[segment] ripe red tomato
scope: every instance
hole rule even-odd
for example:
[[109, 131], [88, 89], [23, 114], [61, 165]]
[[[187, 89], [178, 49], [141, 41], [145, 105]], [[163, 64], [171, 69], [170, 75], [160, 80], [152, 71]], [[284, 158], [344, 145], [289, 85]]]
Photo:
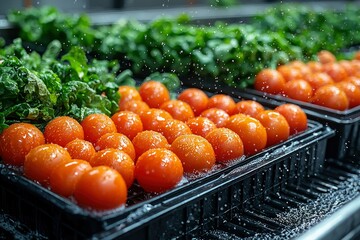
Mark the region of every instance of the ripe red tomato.
[[78, 121], [70, 117], [66, 116], [59, 116], [61, 117], [57, 117], [49, 122], [46, 126], [44, 132], [45, 139], [47, 143], [52, 143], [57, 144], [63, 147], [68, 143], [75, 139], [84, 139], [84, 132], [82, 127]]
[[119, 133], [107, 133], [99, 138], [95, 145], [95, 150], [99, 151], [108, 148], [112, 148], [124, 151], [126, 153], [130, 156], [132, 160], [135, 160], [136, 156], [135, 150], [133, 145], [130, 139], [123, 134]]
[[237, 133], [227, 128], [216, 128], [209, 133], [206, 138], [212, 146], [214, 150], [217, 162], [226, 162], [230, 160], [234, 160], [244, 155], [244, 149], [242, 141]]
[[92, 208], [98, 210], [107, 210], [115, 208], [125, 204], [127, 197], [127, 189], [126, 184], [124, 180], [120, 174], [116, 170], [106, 166], [99, 166], [85, 172], [80, 178], [75, 188], [74, 195], [77, 202], [80, 206]]
[[116, 126], [115, 125], [111, 118], [104, 114], [89, 114], [81, 123], [82, 128], [83, 126], [84, 134], [84, 139], [94, 144], [96, 143], [101, 136], [107, 133], [113, 133], [117, 132]]
[[295, 133], [301, 132], [307, 129], [307, 118], [306, 114], [299, 106], [292, 104], [283, 104], [273, 109], [279, 113], [284, 116], [288, 123], [290, 128], [290, 134], [297, 134]]
[[349, 101], [349, 108], [352, 108], [357, 106], [360, 105], [360, 88], [359, 88], [355, 85], [349, 81], [342, 81], [337, 83], [334, 85], [340, 88], [340, 89], [344, 91]]
[[315, 104], [319, 105], [333, 109], [342, 111], [347, 109], [349, 106], [349, 101], [344, 91], [343, 91], [334, 85], [325, 85], [316, 90], [313, 97], [312, 102]]
[[284, 88], [285, 83], [285, 79], [283, 77], [278, 71], [271, 69], [264, 69], [256, 75], [255, 79], [254, 88], [259, 91], [262, 91], [268, 93], [274, 94], [278, 94], [282, 92]]
[[167, 111], [173, 118], [184, 122], [194, 117], [194, 114], [192, 109], [190, 105], [183, 101], [179, 100], [169, 100], [161, 105], [160, 108], [161, 109]]
[[131, 86], [129, 86], [123, 85], [125, 86], [120, 86], [118, 91], [120, 95], [119, 105], [120, 107], [121, 108], [123, 104], [129, 101], [134, 100], [142, 100], [140, 95], [136, 88]]
[[236, 103], [235, 102], [230, 96], [223, 94], [218, 94], [211, 96], [208, 102], [208, 108], [216, 108], [224, 110], [227, 114], [231, 115], [233, 114], [236, 107]]
[[300, 70], [296, 68], [286, 65], [282, 65], [277, 68], [277, 71], [282, 75], [286, 82], [294, 80], [301, 79], [303, 78], [303, 76]]
[[218, 127], [224, 127], [229, 119], [229, 114], [224, 111], [224, 110], [216, 108], [209, 108], [201, 113], [200, 116], [203, 117], [207, 118], [213, 122]]
[[155, 149], [151, 149], [145, 152], [139, 157], [135, 167], [135, 175], [138, 182], [143, 189], [148, 192], [162, 193], [175, 187], [181, 180], [183, 176], [183, 167], [181, 162], [179, 158], [171, 151], [167, 149], [157, 148]]
[[57, 167], [55, 167], [50, 176], [50, 186], [52, 191], [56, 193], [65, 197], [68, 197], [72, 195], [75, 189], [77, 183], [84, 172], [89, 170], [93, 167], [86, 161], [77, 159], [74, 159], [68, 162], [64, 162], [60, 163]]
[[287, 97], [297, 100], [307, 102], [309, 102], [313, 94], [312, 87], [308, 82], [304, 80], [299, 79], [297, 80], [293, 80], [289, 81], [285, 84], [284, 91], [284, 95]]
[[132, 186], [134, 179], [134, 169], [135, 167], [134, 162], [128, 154], [121, 150], [112, 148], [108, 148], [100, 151], [95, 154], [91, 161], [91, 165], [94, 167], [103, 165], [108, 166], [114, 169], [120, 173], [124, 180], [128, 189]]
[[162, 133], [170, 144], [178, 137], [181, 135], [190, 134], [192, 133], [190, 128], [189, 128], [187, 124], [179, 120], [173, 119], [171, 119], [166, 122], [166, 124], [160, 129], [160, 133]]
[[210, 170], [215, 164], [216, 159], [215, 157], [215, 153], [211, 144], [204, 138], [200, 136], [192, 134], [188, 134], [186, 135], [182, 135], [174, 140], [171, 146], [171, 150], [178, 156], [182, 163], [185, 172], [188, 173], [205, 172]]
[[322, 64], [335, 63], [336, 61], [336, 59], [334, 55], [330, 52], [326, 50], [321, 50], [323, 51], [318, 52], [317, 56], [320, 63]]
[[84, 160], [89, 162], [96, 152], [94, 146], [89, 142], [85, 140], [77, 139], [75, 139], [67, 144], [65, 147], [65, 148], [69, 153], [73, 159], [79, 159]]
[[265, 110], [263, 106], [259, 103], [255, 101], [251, 100], [241, 100], [243, 101], [239, 101], [236, 105], [236, 109], [235, 112], [238, 113], [240, 113], [254, 117], [260, 112]]
[[163, 125], [166, 124], [167, 120], [173, 119], [171, 115], [167, 112], [165, 110], [152, 108], [140, 115], [143, 125], [143, 129], [146, 130], [160, 131], [161, 130]]
[[199, 89], [195, 88], [190, 88], [183, 91], [179, 94], [178, 99], [187, 103], [190, 105], [195, 115], [196, 116], [200, 115], [200, 113], [207, 109], [208, 105], [208, 101], [209, 99], [205, 92]]
[[170, 100], [170, 95], [168, 89], [162, 83], [155, 81], [147, 81], [142, 83], [139, 89], [140, 97], [141, 95], [142, 100], [148, 104], [150, 108], [158, 108], [165, 102]]
[[203, 117], [198, 117], [190, 119], [186, 122], [186, 123], [190, 129], [193, 134], [199, 135], [203, 137], [207, 137], [205, 136], [211, 131], [216, 128], [216, 125], [210, 119]]
[[279, 143], [288, 139], [290, 134], [290, 128], [285, 117], [278, 112], [271, 110], [266, 110], [264, 111], [259, 113], [257, 117], [257, 118], [265, 128], [266, 129], [267, 137], [267, 146], [270, 146], [275, 145]]
[[72, 160], [70, 154], [62, 147], [56, 144], [44, 144], [36, 147], [31, 150], [26, 156], [24, 163], [24, 172], [25, 176], [32, 180], [37, 181], [43, 185], [47, 185], [51, 174], [57, 165], [62, 164], [66, 162], [70, 162]]
[[140, 100], [129, 100], [131, 101], [127, 101], [120, 106], [120, 110], [123, 111], [130, 111], [135, 113], [139, 115], [140, 116], [145, 112], [148, 110], [149, 110], [149, 106], [144, 102]]
[[242, 141], [244, 146], [244, 153], [247, 155], [252, 155], [261, 151], [266, 147], [267, 139], [267, 135], [266, 130], [262, 124], [256, 119], [246, 115], [242, 114], [236, 114], [231, 116], [225, 127], [226, 127], [238, 134]]
[[121, 133], [125, 135], [131, 140], [135, 137], [137, 133], [143, 131], [143, 125], [141, 119], [139, 115], [133, 112], [129, 111], [121, 111], [116, 113], [115, 113], [111, 118], [116, 126], [118, 134], [119, 133]]
[[0, 138], [0, 149], [1, 157], [5, 163], [17, 166], [23, 165], [25, 160], [25, 156], [29, 153], [30, 150], [36, 147], [45, 143], [45, 139], [42, 132], [38, 128], [33, 125], [26, 123], [14, 123], [7, 128], [1, 133]]

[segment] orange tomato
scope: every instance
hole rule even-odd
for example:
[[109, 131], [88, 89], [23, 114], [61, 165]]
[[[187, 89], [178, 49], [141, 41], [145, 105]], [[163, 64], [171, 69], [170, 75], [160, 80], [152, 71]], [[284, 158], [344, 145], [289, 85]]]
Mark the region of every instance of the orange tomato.
[[208, 108], [208, 101], [209, 99], [205, 92], [199, 89], [195, 88], [190, 88], [183, 91], [179, 94], [178, 99], [185, 102], [189, 104], [193, 111], [195, 116], [199, 116], [202, 112]]
[[75, 188], [74, 195], [77, 202], [80, 206], [92, 208], [98, 210], [107, 210], [119, 207], [125, 204], [127, 197], [127, 189], [126, 184], [124, 180], [120, 174], [115, 170], [109, 167], [105, 166], [99, 166], [91, 169], [82, 174]]
[[322, 72], [317, 72], [310, 75], [306, 78], [306, 80], [312, 87], [313, 92], [315, 92], [320, 87], [325, 85], [334, 83], [334, 82], [330, 76], [326, 73]]
[[136, 154], [138, 157], [142, 155], [145, 152], [150, 149], [159, 148], [170, 148], [170, 145], [167, 140], [161, 133], [150, 130], [146, 130], [141, 132], [136, 135], [132, 141], [133, 144], [135, 149]]
[[101, 136], [107, 133], [113, 133], [117, 132], [116, 126], [115, 125], [111, 118], [104, 114], [89, 114], [81, 123], [82, 128], [83, 126], [84, 134], [84, 139], [92, 143], [93, 144], [95, 144]]
[[267, 135], [267, 146], [272, 146], [277, 144], [288, 139], [290, 134], [290, 128], [288, 123], [285, 117], [278, 112], [271, 110], [266, 110], [264, 111], [259, 113], [257, 117], [261, 124], [265, 127]]
[[162, 83], [155, 81], [150, 80], [152, 81], [146, 81], [141, 84], [139, 90], [140, 95], [143, 101], [147, 103], [148, 104], [150, 108], [158, 108], [165, 102], [170, 100], [170, 95], [168, 89]]
[[318, 52], [317, 56], [320, 63], [322, 64], [335, 63], [336, 61], [336, 59], [334, 55], [330, 52], [326, 50], [321, 50], [323, 51]]
[[145, 112], [140, 116], [143, 124], [143, 129], [146, 130], [160, 131], [162, 126], [162, 125], [166, 124], [166, 121], [172, 119], [172, 116], [167, 112], [165, 110], [152, 108]]
[[161, 193], [171, 189], [175, 187], [181, 180], [183, 176], [183, 167], [181, 162], [179, 158], [171, 151], [167, 149], [159, 148], [151, 149], [145, 152], [139, 157], [135, 167], [135, 175], [138, 182], [143, 189], [147, 192]]
[[242, 141], [244, 146], [244, 153], [247, 155], [252, 155], [261, 151], [266, 147], [267, 139], [267, 133], [265, 127], [256, 119], [246, 115], [242, 114], [236, 114], [231, 116], [225, 127], [226, 127], [238, 134]]
[[65, 149], [69, 152], [70, 156], [74, 159], [79, 159], [84, 160], [89, 162], [96, 152], [94, 146], [89, 142], [85, 140], [79, 139], [75, 139], [67, 144], [65, 147]]
[[[99, 151], [108, 148], [112, 148], [121, 150], [128, 154], [131, 158], [133, 160], [135, 160], [136, 156], [135, 150], [133, 145], [130, 139], [123, 134], [119, 133], [107, 133], [99, 138], [95, 145], [95, 150]], [[92, 159], [91, 161], [91, 166], [92, 164]]]
[[142, 100], [140, 95], [136, 88], [132, 86], [125, 86], [125, 85], [119, 87], [118, 91], [120, 95], [119, 105], [120, 109], [122, 105], [126, 102], [133, 100], [137, 100], [141, 101]]
[[186, 122], [186, 123], [190, 129], [193, 134], [199, 135], [205, 138], [208, 133], [216, 128], [216, 126], [210, 119], [203, 117], [198, 117], [190, 119]]
[[332, 81], [338, 82], [343, 80], [348, 77], [348, 75], [344, 67], [342, 66], [338, 63], [331, 63], [324, 65], [324, 71], [334, 80]]
[[268, 93], [274, 94], [278, 94], [282, 92], [284, 88], [285, 83], [285, 79], [283, 77], [278, 71], [271, 69], [264, 69], [257, 74], [255, 78], [254, 88], [259, 91], [262, 91]]
[[170, 144], [178, 137], [181, 135], [187, 134], [191, 134], [192, 133], [190, 128], [187, 125], [187, 124], [179, 120], [174, 119], [168, 120], [164, 126], [160, 129], [160, 134], [161, 132]]
[[201, 113], [200, 116], [203, 117], [207, 118], [213, 122], [218, 127], [224, 127], [229, 119], [229, 114], [224, 111], [224, 110], [216, 108], [209, 108]]
[[47, 185], [51, 174], [57, 165], [62, 164], [66, 162], [70, 162], [72, 160], [70, 154], [62, 147], [56, 144], [44, 144], [38, 146], [34, 148], [26, 155], [24, 163], [24, 172], [25, 176], [32, 180], [36, 181], [43, 185]]
[[265, 110], [263, 106], [259, 103], [255, 101], [251, 100], [243, 100], [236, 103], [236, 107], [235, 114], [240, 113], [254, 117], [260, 112]]
[[103, 166], [108, 166], [118, 171], [123, 178], [125, 182], [128, 189], [131, 187], [134, 181], [134, 171], [135, 167], [134, 162], [128, 154], [118, 149], [111, 148], [107, 148], [96, 153], [92, 159], [90, 164], [94, 167], [99, 166], [105, 165]]
[[344, 91], [349, 101], [349, 108], [352, 108], [357, 106], [360, 105], [360, 90], [357, 86], [352, 83], [348, 81], [343, 81], [335, 84], [335, 86], [339, 87], [342, 91]]
[[349, 101], [344, 91], [343, 91], [334, 85], [325, 85], [316, 90], [313, 97], [312, 102], [315, 104], [319, 105], [333, 109], [342, 111], [347, 109], [349, 106]]
[[91, 169], [91, 165], [86, 161], [77, 159], [74, 159], [68, 162], [62, 162], [56, 167], [55, 167], [50, 176], [50, 186], [52, 191], [62, 196], [67, 197], [71, 196], [75, 189], [75, 187], [83, 173]]
[[133, 112], [129, 111], [121, 111], [116, 113], [111, 117], [117, 129], [117, 132], [125, 135], [131, 140], [135, 137], [137, 133], [143, 131], [143, 125], [140, 116]]
[[214, 150], [217, 162], [226, 162], [230, 160], [234, 160], [244, 155], [244, 147], [241, 139], [238, 134], [231, 130], [227, 128], [218, 128], [211, 131], [206, 137], [212, 146]]
[[311, 70], [314, 73], [318, 72], [322, 72], [323, 70], [323, 65], [319, 62], [315, 61], [311, 61], [307, 63], [307, 65]]
[[310, 101], [311, 98], [313, 94], [312, 86], [306, 81], [301, 79], [297, 79], [299, 80], [293, 80], [289, 81], [285, 84], [284, 91], [284, 95], [287, 97], [297, 100], [306, 102]]
[[293, 80], [302, 79], [303, 77], [303, 76], [300, 70], [296, 68], [286, 65], [282, 65], [277, 68], [277, 71], [282, 75], [286, 82]]
[[282, 115], [284, 116], [288, 123], [290, 128], [290, 135], [295, 134], [299, 132], [301, 132], [307, 129], [307, 116], [305, 112], [298, 106], [294, 104], [283, 104], [273, 109], [278, 112]]
[[4, 163], [19, 166], [23, 165], [25, 160], [25, 156], [29, 153], [30, 150], [36, 147], [45, 143], [45, 139], [42, 132], [35, 126], [31, 124], [25, 123], [13, 123], [1, 133], [0, 138], [0, 149], [1, 157]]
[[171, 150], [178, 156], [181, 161], [183, 166], [184, 172], [189, 173], [201, 172], [208, 171], [215, 165], [216, 158], [215, 157], [215, 153], [213, 149], [211, 144], [204, 138], [200, 136], [192, 134], [182, 135], [174, 140], [171, 146]]
[[352, 83], [359, 88], [360, 88], [360, 77], [351, 76], [347, 78], [342, 81], [348, 81]]
[[169, 100], [161, 105], [160, 108], [161, 109], [166, 111], [175, 119], [182, 121], [186, 121], [194, 117], [194, 114], [192, 109], [190, 106], [190, 105], [183, 101], [179, 100]]
[[233, 114], [236, 107], [236, 103], [235, 102], [230, 96], [223, 94], [216, 94], [209, 98], [208, 104], [208, 108], [216, 108], [224, 110], [224, 111], [230, 115], [232, 115]]
[[123, 111], [130, 111], [135, 113], [139, 115], [139, 116], [141, 115], [148, 110], [149, 110], [149, 106], [145, 102], [138, 100], [129, 100], [131, 101], [127, 101], [120, 106], [120, 110]]
[[45, 141], [48, 143], [52, 143], [57, 144], [63, 147], [68, 143], [75, 139], [84, 139], [84, 132], [82, 127], [78, 121], [70, 117], [66, 116], [60, 116], [62, 117], [57, 117], [49, 122], [46, 126], [44, 132]]

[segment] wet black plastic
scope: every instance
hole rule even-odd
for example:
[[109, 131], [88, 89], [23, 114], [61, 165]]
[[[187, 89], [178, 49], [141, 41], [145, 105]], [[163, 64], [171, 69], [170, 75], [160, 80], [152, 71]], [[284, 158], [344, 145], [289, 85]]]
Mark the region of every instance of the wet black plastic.
[[257, 101], [267, 107], [274, 108], [284, 103], [293, 103], [300, 106], [307, 114], [308, 118], [319, 122], [335, 130], [336, 132], [335, 137], [329, 139], [328, 146], [326, 153], [326, 157], [330, 157], [339, 159], [343, 159], [346, 157], [360, 156], [360, 106], [348, 110], [342, 111], [335, 110], [317, 105], [295, 100], [278, 95], [268, 94], [252, 89], [240, 89], [233, 87], [225, 86], [224, 83], [206, 81], [198, 80], [194, 81], [188, 80], [183, 80], [183, 84], [188, 87], [198, 87], [202, 89], [207, 90], [213, 93], [223, 93], [228, 94], [235, 98], [242, 99], [252, 99]]
[[[197, 205], [205, 199], [189, 204], [189, 200], [196, 199], [201, 192], [200, 188], [216, 191], [221, 190], [215, 185], [210, 183], [216, 180], [229, 180], [241, 173], [248, 177], [246, 181], [252, 181], [249, 176], [253, 174], [259, 174], [264, 169], [277, 162], [282, 165], [285, 160], [290, 170], [285, 176], [291, 176], [295, 182], [306, 176], [320, 171], [323, 164], [326, 141], [334, 132], [324, 131], [323, 126], [316, 122], [310, 121], [308, 130], [295, 136], [276, 146], [269, 148], [258, 154], [238, 161], [228, 166], [220, 166], [214, 171], [207, 175], [193, 180], [163, 194], [153, 196], [145, 193], [135, 186], [129, 191], [128, 207], [108, 212], [96, 212], [80, 208], [70, 200], [57, 195], [22, 176], [18, 169], [13, 169], [0, 163], [0, 205], [5, 212], [39, 233], [53, 239], [68, 239], [87, 238], [97, 233], [111, 230], [125, 238], [130, 235], [136, 239], [154, 239], [166, 233], [166, 236], [178, 236], [179, 228], [170, 228], [169, 223], [182, 229], [183, 233], [187, 233], [198, 225], [201, 220], [212, 219], [220, 202], [215, 202], [203, 205]], [[268, 188], [276, 189], [281, 187], [283, 177], [276, 166], [272, 165], [274, 169], [268, 168], [272, 173], [273, 180], [269, 179], [265, 189], [257, 188], [256, 192], [260, 194]], [[243, 187], [259, 186], [250, 182]], [[190, 207], [187, 211], [196, 211], [194, 212], [184, 212], [184, 206]], [[203, 217], [198, 216], [199, 208]], [[220, 188], [225, 191], [233, 191], [229, 189]], [[191, 224], [186, 223], [190, 218]], [[291, 152], [284, 151], [290, 148]], [[256, 193], [248, 193], [252, 196]], [[194, 216], [189, 218], [189, 214]]]
[[[211, 239], [211, 231], [215, 229], [222, 229], [243, 237], [254, 235], [262, 229], [270, 230], [284, 227], [265, 217], [263, 211], [268, 215], [279, 213], [282, 208], [289, 208], [288, 204], [283, 203], [270, 196], [287, 191], [287, 194], [297, 195], [296, 199], [300, 202], [312, 197], [316, 199], [315, 191], [318, 186], [311, 182], [314, 191], [310, 191], [309, 186], [302, 186], [306, 179], [321, 173], [325, 151], [327, 139], [333, 135], [331, 128], [326, 128], [314, 135], [305, 137], [290, 150], [279, 149], [267, 155], [254, 159], [224, 174], [209, 183], [195, 188], [175, 198], [165, 201], [151, 214], [142, 218], [137, 224], [125, 229], [115, 228], [93, 235], [97, 239], [171, 239], [175, 238], [182, 239]], [[235, 214], [239, 214], [241, 221], [246, 221], [247, 227], [242, 227], [242, 223], [229, 221]], [[220, 239], [214, 235], [214, 239]], [[251, 211], [247, 209], [257, 209]]]

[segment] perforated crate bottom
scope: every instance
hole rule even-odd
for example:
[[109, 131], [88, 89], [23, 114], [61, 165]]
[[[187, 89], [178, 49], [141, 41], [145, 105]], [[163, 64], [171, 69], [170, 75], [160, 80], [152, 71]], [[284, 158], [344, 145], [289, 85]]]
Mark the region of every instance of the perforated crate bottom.
[[282, 191], [276, 194], [269, 195], [265, 202], [257, 206], [250, 205], [244, 210], [240, 210], [234, 209], [218, 221], [218, 226], [204, 233], [198, 233], [193, 239], [201, 240], [210, 239], [222, 240], [223, 239], [284, 239], [291, 239], [298, 236], [315, 225], [360, 194], [360, 163], [355, 159], [342, 162], [330, 159], [324, 172], [320, 175], [312, 177], [298, 186], [289, 185]]

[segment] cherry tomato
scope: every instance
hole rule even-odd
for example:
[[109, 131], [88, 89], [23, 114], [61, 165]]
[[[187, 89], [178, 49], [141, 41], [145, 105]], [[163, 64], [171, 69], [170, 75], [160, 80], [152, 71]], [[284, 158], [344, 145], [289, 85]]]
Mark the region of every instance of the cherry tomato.
[[125, 85], [119, 87], [118, 91], [120, 95], [119, 105], [120, 107], [126, 102], [133, 100], [142, 100], [140, 95], [136, 88], [131, 86], [125, 86]]
[[303, 77], [303, 76], [300, 70], [296, 68], [286, 65], [282, 65], [277, 68], [277, 71], [282, 75], [286, 82], [293, 80], [302, 79]]
[[259, 103], [255, 101], [251, 100], [243, 100], [236, 103], [236, 108], [235, 113], [240, 113], [254, 117], [260, 112], [265, 110], [263, 106]]
[[5, 163], [17, 166], [23, 165], [25, 160], [25, 156], [29, 153], [30, 150], [36, 147], [45, 143], [45, 139], [42, 132], [38, 128], [31, 124], [25, 123], [13, 123], [1, 133], [0, 138], [0, 149], [1, 157]]
[[140, 116], [135, 113], [128, 111], [121, 111], [116, 113], [111, 117], [117, 129], [117, 132], [125, 135], [131, 140], [135, 137], [137, 133], [143, 131], [143, 125]]
[[108, 166], [114, 169], [120, 173], [124, 180], [128, 189], [131, 187], [134, 181], [134, 169], [135, 167], [134, 162], [128, 154], [123, 151], [119, 150], [120, 149], [107, 148], [96, 153], [92, 159], [90, 164], [94, 167], [103, 165]]
[[349, 101], [349, 108], [352, 108], [357, 106], [360, 105], [360, 90], [357, 86], [352, 83], [348, 81], [343, 81], [335, 84], [335, 86], [339, 87], [340, 89], [344, 91]]
[[320, 63], [322, 64], [335, 63], [336, 61], [336, 59], [334, 55], [330, 52], [326, 50], [321, 50], [323, 51], [318, 52], [317, 56], [319, 60]]
[[84, 132], [82, 127], [78, 121], [70, 117], [66, 116], [60, 116], [62, 117], [57, 117], [49, 122], [46, 126], [44, 132], [45, 141], [48, 143], [54, 143], [59, 145], [63, 147], [68, 143], [75, 139], [84, 139]]
[[63, 162], [55, 167], [50, 176], [50, 186], [52, 191], [56, 193], [65, 197], [68, 197], [72, 195], [75, 189], [77, 183], [84, 172], [89, 170], [93, 167], [86, 161], [77, 159], [74, 159], [68, 162]]
[[224, 110], [224, 111], [230, 115], [232, 115], [233, 114], [236, 107], [236, 103], [235, 102], [230, 96], [223, 94], [217, 94], [210, 97], [210, 98], [208, 102], [208, 108], [216, 108]]
[[313, 73], [320, 72], [324, 71], [323, 70], [323, 65], [319, 62], [315, 61], [311, 61], [307, 63], [307, 66], [311, 69]]
[[145, 112], [140, 116], [143, 124], [143, 129], [146, 130], [160, 131], [162, 126], [162, 125], [166, 124], [166, 121], [172, 119], [172, 116], [167, 112], [165, 110], [152, 108]]
[[69, 153], [73, 159], [79, 159], [84, 160], [89, 162], [96, 152], [94, 146], [89, 142], [85, 140], [79, 139], [75, 139], [67, 144], [65, 147], [65, 148]]
[[127, 197], [127, 189], [126, 184], [121, 175], [115, 170], [109, 167], [105, 166], [99, 166], [85, 172], [80, 178], [77, 184], [74, 192], [74, 196], [76, 200], [79, 205], [85, 207], [89, 207], [98, 210], [107, 210], [119, 207], [125, 204]]
[[178, 99], [187, 103], [190, 105], [195, 115], [195, 116], [199, 116], [202, 112], [208, 108], [208, 101], [209, 99], [205, 92], [199, 89], [195, 88], [190, 88], [183, 91], [179, 94]]
[[244, 155], [244, 149], [242, 141], [237, 133], [227, 128], [218, 128], [211, 131], [206, 137], [212, 146], [214, 150], [217, 162], [226, 162], [230, 160], [234, 160]]
[[186, 135], [182, 135], [174, 140], [171, 146], [171, 150], [178, 156], [182, 163], [184, 170], [184, 172], [188, 173], [203, 172], [209, 171], [215, 164], [216, 159], [215, 157], [215, 153], [213, 149], [211, 144], [204, 138], [200, 136], [192, 134], [188, 134]]
[[306, 78], [306, 80], [312, 87], [314, 93], [319, 87], [323, 86], [334, 83], [334, 82], [330, 76], [326, 73], [322, 72], [317, 72], [310, 75]]
[[289, 81], [285, 84], [284, 91], [284, 95], [287, 97], [297, 100], [307, 102], [309, 102], [313, 94], [312, 87], [308, 82], [304, 80], [299, 79], [297, 80], [293, 80]]
[[47, 185], [51, 174], [57, 165], [62, 164], [66, 162], [70, 162], [72, 160], [70, 154], [62, 147], [56, 144], [44, 144], [38, 146], [34, 148], [26, 155], [24, 163], [24, 172], [25, 176], [32, 180], [37, 181], [43, 185]]
[[343, 91], [334, 85], [325, 85], [316, 90], [313, 97], [312, 102], [315, 104], [319, 105], [333, 109], [342, 111], [347, 109], [349, 106], [349, 101], [344, 91]]
[[186, 122], [186, 123], [190, 129], [193, 134], [199, 135], [205, 138], [208, 133], [216, 128], [216, 126], [210, 119], [203, 117], [198, 117], [190, 119]]
[[135, 167], [135, 175], [138, 182], [143, 189], [148, 192], [162, 193], [175, 187], [181, 180], [183, 176], [183, 167], [181, 162], [179, 158], [171, 151], [167, 149], [157, 148], [148, 150], [139, 157]]
[[266, 130], [262, 124], [256, 119], [246, 115], [242, 114], [236, 114], [231, 116], [225, 127], [226, 127], [238, 134], [242, 141], [244, 146], [244, 153], [247, 155], [252, 155], [263, 150], [266, 146], [267, 140], [267, 135]]
[[120, 110], [123, 111], [130, 111], [135, 113], [139, 115], [140, 116], [145, 112], [149, 110], [149, 106], [145, 102], [138, 100], [129, 100], [131, 101], [127, 101], [120, 106]]
[[141, 132], [136, 135], [132, 141], [133, 144], [136, 152], [136, 154], [138, 157], [142, 155], [145, 152], [150, 149], [159, 148], [170, 148], [170, 146], [167, 140], [161, 133], [150, 130], [146, 130]]
[[180, 100], [169, 100], [161, 105], [160, 108], [161, 109], [166, 111], [175, 119], [182, 121], [186, 121], [194, 117], [194, 114], [192, 109], [189, 104]]
[[295, 134], [299, 132], [301, 132], [307, 129], [307, 117], [305, 112], [298, 106], [294, 104], [283, 104], [273, 109], [278, 112], [282, 115], [284, 116], [288, 123], [290, 128], [290, 135]]
[[334, 82], [338, 82], [343, 80], [348, 77], [348, 75], [344, 67], [337, 63], [330, 63], [325, 65], [324, 66], [324, 71], [332, 78]]
[[268, 93], [274, 94], [278, 94], [282, 92], [284, 88], [285, 83], [285, 79], [283, 77], [278, 71], [271, 69], [264, 69], [256, 75], [255, 79], [254, 88], [259, 91], [262, 91]]
[[200, 116], [203, 117], [207, 118], [213, 122], [214, 122], [217, 127], [224, 127], [229, 119], [230, 116], [224, 110], [216, 108], [209, 108], [201, 113]]
[[139, 89], [140, 96], [142, 97], [142, 100], [148, 104], [150, 108], [158, 108], [165, 102], [170, 100], [170, 95], [168, 89], [162, 83], [155, 81], [147, 81], [142, 83]]
[[99, 138], [95, 145], [95, 150], [99, 151], [108, 148], [112, 148], [121, 150], [128, 154], [131, 158], [133, 160], [135, 160], [136, 156], [135, 150], [133, 145], [130, 139], [123, 134], [119, 133], [107, 133]]
[[266, 110], [264, 111], [259, 113], [257, 117], [257, 118], [265, 128], [266, 129], [267, 137], [267, 146], [270, 146], [275, 145], [279, 143], [288, 139], [290, 134], [290, 128], [288, 123], [285, 117], [278, 112], [271, 110]]
[[89, 114], [81, 123], [82, 128], [83, 126], [84, 134], [84, 139], [94, 144], [96, 143], [101, 136], [107, 133], [113, 133], [117, 132], [116, 126], [115, 125], [111, 118], [104, 114]]
[[179, 120], [173, 119], [169, 119], [171, 120], [167, 120], [166, 124], [160, 129], [160, 134], [161, 132], [170, 144], [178, 137], [181, 135], [187, 134], [191, 134], [192, 133], [190, 128], [187, 125], [187, 124]]

